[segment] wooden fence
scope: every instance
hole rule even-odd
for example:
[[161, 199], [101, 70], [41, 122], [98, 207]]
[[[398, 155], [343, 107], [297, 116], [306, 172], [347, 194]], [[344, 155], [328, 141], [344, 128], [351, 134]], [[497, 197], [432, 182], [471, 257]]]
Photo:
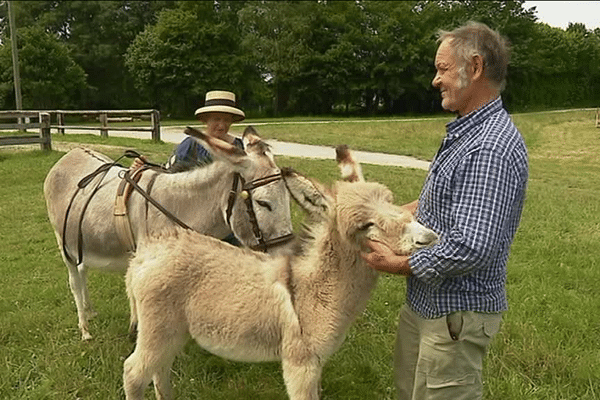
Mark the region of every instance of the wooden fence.
[[[8, 136], [0, 135], [0, 146], [31, 144], [40, 144], [42, 150], [51, 150], [51, 141], [50, 124], [51, 120], [49, 112], [39, 111], [0, 111], [0, 121], [8, 120], [17, 121], [17, 122], [0, 123], [0, 130], [5, 130], [22, 131], [23, 133], [19, 135], [10, 135]], [[26, 129], [39, 129], [39, 134], [27, 134]], [[39, 121], [37, 122], [27, 122], [32, 119]]]
[[[58, 133], [64, 134], [66, 129], [85, 130], [99, 130], [101, 136], [108, 137], [108, 131], [129, 131], [150, 132], [152, 140], [156, 141], [160, 141], [160, 114], [158, 110], [95, 110], [91, 111], [81, 110], [67, 111], [57, 110], [48, 112], [56, 115], [56, 124], [52, 124], [51, 127], [57, 129]], [[65, 125], [65, 116], [72, 115], [93, 117], [98, 119], [100, 126]], [[135, 127], [109, 126], [109, 122], [118, 122], [131, 121], [138, 119], [146, 119], [150, 121], [150, 127]]]

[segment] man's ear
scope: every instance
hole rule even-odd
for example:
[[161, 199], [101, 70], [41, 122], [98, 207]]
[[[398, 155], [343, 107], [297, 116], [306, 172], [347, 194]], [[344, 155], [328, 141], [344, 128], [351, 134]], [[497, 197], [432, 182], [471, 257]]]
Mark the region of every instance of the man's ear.
[[472, 80], [477, 80], [483, 77], [484, 68], [484, 64], [483, 59], [480, 55], [474, 55], [472, 58], [471, 62], [472, 74]]

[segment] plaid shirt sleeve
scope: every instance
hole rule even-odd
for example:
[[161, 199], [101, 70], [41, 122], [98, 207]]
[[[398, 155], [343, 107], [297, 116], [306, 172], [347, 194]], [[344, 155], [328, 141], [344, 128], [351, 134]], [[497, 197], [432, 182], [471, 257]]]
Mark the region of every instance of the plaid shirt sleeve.
[[503, 237], [503, 233], [507, 231], [507, 224], [513, 220], [514, 206], [520, 195], [522, 188], [522, 178], [512, 164], [510, 155], [499, 151], [491, 144], [487, 143], [483, 146], [472, 150], [454, 167], [451, 174], [434, 178], [433, 191], [439, 191], [433, 195], [442, 203], [435, 205], [445, 227], [439, 244], [429, 249], [425, 249], [414, 254], [410, 260], [411, 269], [414, 277], [433, 287], [437, 287], [447, 278], [469, 274], [480, 268], [496, 264], [498, 253], [504, 250], [505, 241], [512, 239]]

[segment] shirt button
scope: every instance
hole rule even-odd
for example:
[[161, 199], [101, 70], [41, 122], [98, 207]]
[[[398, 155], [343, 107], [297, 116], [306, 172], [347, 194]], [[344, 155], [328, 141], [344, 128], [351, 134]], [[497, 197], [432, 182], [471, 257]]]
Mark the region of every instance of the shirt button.
[[428, 268], [426, 271], [427, 275], [433, 278], [438, 277], [439, 275], [439, 274], [436, 270], [432, 268]]

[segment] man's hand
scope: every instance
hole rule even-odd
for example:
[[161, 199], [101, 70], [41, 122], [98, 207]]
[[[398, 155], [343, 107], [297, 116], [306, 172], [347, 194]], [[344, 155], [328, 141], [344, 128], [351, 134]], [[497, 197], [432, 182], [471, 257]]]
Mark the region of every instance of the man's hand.
[[371, 252], [365, 253], [361, 253], [361, 257], [365, 260], [370, 267], [376, 270], [395, 274], [399, 274], [409, 276], [411, 272], [407, 256], [397, 255], [387, 246], [380, 242], [368, 240], [366, 244], [370, 248]]

